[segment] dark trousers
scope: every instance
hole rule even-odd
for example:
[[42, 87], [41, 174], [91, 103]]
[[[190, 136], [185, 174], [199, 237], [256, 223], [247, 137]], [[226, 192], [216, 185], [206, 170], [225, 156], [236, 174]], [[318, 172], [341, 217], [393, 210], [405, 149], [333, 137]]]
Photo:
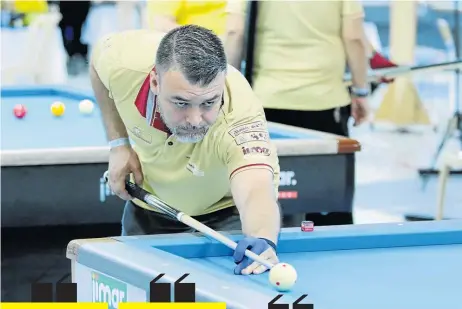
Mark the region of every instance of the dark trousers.
[[[351, 116], [351, 105], [339, 108], [319, 111], [305, 111], [291, 110], [269, 109], [265, 109], [266, 118], [268, 121], [319, 131], [325, 132], [342, 136], [349, 136], [348, 122]], [[340, 213], [334, 212], [326, 214], [316, 213], [307, 213], [304, 219], [312, 221], [318, 226], [327, 225], [353, 224], [353, 217], [352, 213]]]
[[[146, 235], [159, 234], [185, 233], [196, 232], [192, 228], [176, 220], [171, 218], [164, 214], [147, 210], [137, 206], [130, 201], [128, 201], [125, 206], [122, 221], [122, 236]], [[236, 207], [231, 207], [226, 209], [220, 210], [213, 213], [194, 217], [198, 221], [211, 228], [218, 231], [226, 231], [241, 230], [241, 223], [239, 214]]]
[[59, 24], [61, 31], [66, 52], [71, 57], [78, 54], [86, 58], [88, 51], [88, 46], [81, 43], [81, 39], [82, 27], [86, 19], [90, 9], [91, 3], [90, 1], [60, 1], [59, 3], [60, 11], [62, 18]]

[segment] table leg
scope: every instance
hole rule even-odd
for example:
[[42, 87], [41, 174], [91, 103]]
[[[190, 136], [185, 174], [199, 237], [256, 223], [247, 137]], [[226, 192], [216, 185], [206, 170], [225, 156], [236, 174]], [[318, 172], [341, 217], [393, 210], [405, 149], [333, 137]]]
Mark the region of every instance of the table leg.
[[439, 179], [437, 197], [437, 205], [436, 220], [442, 220], [444, 211], [444, 207], [446, 188], [447, 180], [449, 176], [450, 167], [448, 164], [444, 163], [439, 173]]

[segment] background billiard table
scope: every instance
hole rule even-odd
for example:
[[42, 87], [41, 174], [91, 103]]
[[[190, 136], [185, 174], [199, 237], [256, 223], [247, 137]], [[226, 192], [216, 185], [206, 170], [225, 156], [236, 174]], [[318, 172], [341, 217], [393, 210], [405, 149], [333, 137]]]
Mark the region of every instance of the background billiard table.
[[[313, 232], [301, 232], [299, 228], [282, 229], [278, 251], [280, 260], [295, 266], [299, 278], [292, 290], [284, 293], [278, 303], [291, 303], [303, 295], [309, 295], [302, 303], [312, 303], [316, 309], [407, 309], [411, 308], [428, 309], [442, 308], [453, 309], [462, 308], [460, 279], [462, 275], [462, 220], [415, 222], [384, 224], [371, 224], [319, 227]], [[68, 246], [67, 257], [71, 259], [72, 281], [77, 283], [77, 301], [82, 302], [92, 302], [95, 294], [92, 283], [101, 284], [99, 291], [113, 291], [115, 287], [124, 292], [126, 302], [149, 302], [150, 282], [161, 274], [165, 274], [157, 283], [173, 283], [185, 274], [189, 274], [182, 283], [195, 283], [195, 302], [225, 302], [228, 309], [245, 309], [267, 308], [267, 303], [280, 293], [268, 283], [268, 274], [245, 276], [237, 276], [233, 274], [234, 263], [231, 249], [199, 234], [156, 235], [139, 237], [120, 237], [72, 241]], [[239, 240], [242, 236], [238, 234], [227, 233], [232, 239]]]
[[[63, 87], [25, 87], [5, 87], [1, 89], [2, 106], [1, 155], [2, 227], [10, 227], [104, 223], [116, 223], [120, 221], [124, 202], [112, 194], [101, 178], [107, 168], [108, 150], [106, 138], [99, 110], [96, 105], [93, 115], [82, 115], [78, 109], [78, 103], [84, 99], [94, 100], [92, 93]], [[280, 199], [285, 215], [296, 215], [307, 212], [351, 212], [354, 192], [354, 154], [361, 149], [357, 141], [323, 133], [271, 123], [269, 127], [271, 137], [275, 143], [280, 157], [281, 173]], [[55, 101], [62, 101], [66, 106], [65, 114], [60, 117], [52, 116], [49, 106]], [[24, 119], [18, 119], [12, 114], [15, 104], [24, 104], [28, 111]]]

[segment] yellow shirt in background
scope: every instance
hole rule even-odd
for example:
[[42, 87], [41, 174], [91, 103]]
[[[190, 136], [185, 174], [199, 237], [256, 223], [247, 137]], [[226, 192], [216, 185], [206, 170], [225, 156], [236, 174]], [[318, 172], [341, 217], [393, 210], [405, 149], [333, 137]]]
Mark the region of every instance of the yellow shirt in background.
[[[277, 195], [279, 181], [279, 165], [276, 150], [270, 140], [263, 108], [244, 76], [237, 70], [229, 65], [222, 110], [216, 122], [200, 143], [179, 143], [168, 131], [159, 115], [155, 100], [149, 88], [149, 74], [153, 69], [157, 48], [162, 36], [158, 32], [146, 30], [136, 30], [112, 34], [102, 39], [95, 45], [92, 57], [93, 65], [114, 101], [139, 157], [144, 175], [143, 188], [162, 199], [173, 207], [190, 215], [201, 215], [234, 205], [230, 190], [230, 179], [240, 172], [249, 169], [266, 169], [272, 171], [274, 176], [274, 190]], [[137, 205], [149, 209], [143, 202], [136, 200]]]
[[263, 1], [259, 3], [255, 51], [253, 86], [254, 90], [266, 108], [298, 110], [324, 110], [346, 105], [350, 103], [350, 97], [348, 91], [343, 82], [346, 65], [346, 56], [341, 36], [342, 18], [346, 16], [352, 17], [364, 15], [363, 8], [359, 0], [339, 0], [337, 1]]
[[147, 15], [149, 28], [152, 28], [156, 15], [163, 15], [175, 17], [176, 22], [180, 25], [194, 24], [214, 31], [217, 35], [221, 36], [225, 33], [226, 23], [226, 15], [227, 1], [199, 1], [189, 0], [178, 1], [170, 0], [172, 1], [147, 0]]
[[48, 5], [47, 1], [43, 0], [17, 0], [15, 1], [14, 2], [14, 10], [19, 13], [44, 13], [48, 11]]

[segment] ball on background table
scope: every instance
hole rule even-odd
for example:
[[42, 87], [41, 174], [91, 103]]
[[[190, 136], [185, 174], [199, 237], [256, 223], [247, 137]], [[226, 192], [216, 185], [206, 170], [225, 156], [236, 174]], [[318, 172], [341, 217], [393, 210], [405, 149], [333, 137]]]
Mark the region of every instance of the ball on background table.
[[79, 111], [83, 114], [90, 114], [93, 112], [94, 108], [94, 104], [92, 101], [88, 100], [81, 100], [79, 104]]
[[273, 266], [269, 272], [269, 280], [272, 286], [273, 286], [279, 291], [288, 291], [292, 289], [297, 280], [297, 273], [294, 267], [289, 264], [285, 263], [279, 263]]
[[18, 118], [22, 119], [26, 115], [27, 111], [26, 107], [25, 106], [21, 104], [16, 104], [13, 110], [14, 115]]
[[63, 115], [65, 111], [65, 107], [64, 103], [63, 103], [59, 101], [55, 101], [57, 102], [53, 102], [51, 106], [51, 111], [54, 116], [61, 116]]

